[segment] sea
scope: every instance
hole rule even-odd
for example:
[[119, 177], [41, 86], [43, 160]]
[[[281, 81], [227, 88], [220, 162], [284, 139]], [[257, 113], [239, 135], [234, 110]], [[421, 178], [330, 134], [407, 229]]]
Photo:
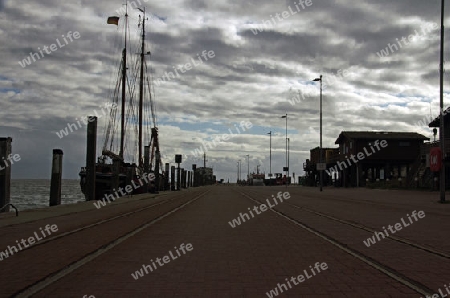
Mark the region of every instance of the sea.
[[[11, 189], [10, 202], [20, 211], [38, 208], [45, 208], [49, 207], [50, 191], [50, 180], [40, 179], [11, 179]], [[63, 179], [61, 189], [61, 204], [74, 204], [81, 201], [85, 201], [85, 198], [81, 191], [80, 184], [80, 180], [74, 179]], [[15, 209], [10, 208], [12, 212]]]

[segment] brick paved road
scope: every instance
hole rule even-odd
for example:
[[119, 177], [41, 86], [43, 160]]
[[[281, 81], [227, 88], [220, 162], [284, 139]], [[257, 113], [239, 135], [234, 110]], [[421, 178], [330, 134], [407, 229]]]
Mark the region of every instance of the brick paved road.
[[[22, 288], [42, 276], [44, 272], [55, 270], [55, 263], [45, 259], [70, 257], [76, 259], [95, 251], [101, 242], [107, 243], [113, 238], [128, 231], [157, 216], [209, 189], [209, 193], [131, 237], [48, 286], [33, 297], [116, 297], [269, 297], [266, 293], [283, 283], [287, 285], [286, 278], [296, 277], [306, 270], [312, 277], [295, 286], [291, 280], [291, 288], [273, 297], [421, 297], [422, 295], [333, 245], [273, 212], [267, 211], [232, 229], [228, 222], [257, 204], [241, 195], [241, 192], [261, 201], [286, 188], [274, 187], [242, 187], [215, 186], [206, 188], [184, 191], [183, 196], [170, 203], [158, 206], [85, 231], [81, 234], [72, 236], [21, 252], [0, 262], [0, 279], [15, 285], [10, 291]], [[448, 260], [387, 239], [367, 248], [362, 243], [371, 233], [341, 224], [287, 204], [292, 204], [380, 230], [382, 226], [395, 223], [413, 210], [424, 210], [427, 216], [397, 234], [413, 242], [450, 254], [448, 234], [450, 205], [437, 205], [437, 194], [357, 189], [325, 189], [323, 194], [312, 188], [289, 187], [291, 199], [274, 207], [287, 215], [329, 236], [355, 250], [436, 291], [450, 281]], [[80, 218], [78, 226], [61, 226], [61, 232], [94, 222], [94, 213], [103, 218], [119, 214], [122, 207], [128, 211], [181, 195], [175, 192], [158, 199], [144, 200], [131, 204], [123, 204], [52, 219], [52, 223], [65, 222]], [[165, 264], [135, 280], [131, 274], [174, 250], [182, 244], [191, 243], [194, 249]], [[13, 230], [19, 235], [24, 235], [41, 226], [44, 220], [7, 227], [0, 249], [14, 243]], [[312, 276], [310, 268], [317, 262], [325, 262], [329, 268]], [[27, 280], [20, 280], [21, 272], [27, 271]], [[57, 247], [62, 247], [57, 254], [51, 252]]]

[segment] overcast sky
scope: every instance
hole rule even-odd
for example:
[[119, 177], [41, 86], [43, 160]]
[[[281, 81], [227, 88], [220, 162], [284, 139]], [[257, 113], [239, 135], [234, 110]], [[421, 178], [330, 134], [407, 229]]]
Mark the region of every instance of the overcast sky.
[[[303, 163], [309, 156], [309, 150], [319, 145], [319, 83], [310, 81], [323, 74], [323, 147], [331, 147], [342, 130], [378, 130], [419, 132], [432, 139], [431, 129], [417, 122], [439, 113], [439, 68], [440, 0], [367, 1], [331, 0], [313, 0], [309, 2], [250, 0], [244, 1], [160, 0], [140, 1], [150, 15], [146, 37], [155, 78], [163, 76], [165, 72], [189, 62], [204, 50], [214, 52], [214, 57], [171, 80], [154, 87], [163, 162], [174, 162], [174, 154], [183, 154], [188, 161], [182, 165], [190, 169], [192, 163], [202, 164], [201, 158], [192, 157], [192, 151], [213, 138], [233, 131], [235, 135], [207, 151], [208, 166], [213, 166], [218, 178], [236, 180], [237, 160], [241, 159], [243, 177], [247, 170], [247, 153], [250, 158], [250, 172], [260, 165], [262, 170], [269, 174], [269, 131], [272, 131], [272, 173], [281, 172], [285, 162], [285, 120], [279, 117], [288, 113], [288, 136], [290, 140], [290, 169], [297, 175], [303, 173]], [[56, 133], [81, 117], [100, 110], [108, 100], [112, 76], [120, 59], [120, 41], [118, 27], [106, 24], [106, 19], [122, 8], [123, 1], [0, 0], [0, 137], [13, 137], [13, 151], [22, 157], [12, 168], [13, 178], [50, 178], [52, 148], [64, 150], [63, 178], [78, 178], [79, 169], [85, 164], [86, 131], [85, 127], [60, 139]], [[27, 65], [21, 65], [30, 54], [56, 43], [57, 38], [61, 45]], [[242, 121], [250, 121], [254, 127], [237, 135], [235, 127]], [[105, 121], [105, 116], [99, 122], [98, 144], [102, 144]], [[134, 9], [130, 14], [130, 27], [135, 32], [138, 15]], [[78, 39], [67, 39], [68, 31], [79, 32]], [[449, 58], [447, 42], [444, 57]], [[445, 24], [449, 28], [450, 22], [447, 17]]]

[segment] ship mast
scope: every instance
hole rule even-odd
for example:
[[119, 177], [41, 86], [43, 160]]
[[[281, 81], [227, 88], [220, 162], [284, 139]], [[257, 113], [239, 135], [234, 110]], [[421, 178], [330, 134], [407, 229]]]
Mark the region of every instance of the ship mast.
[[125, 126], [125, 113], [126, 91], [126, 69], [127, 71], [126, 62], [126, 58], [127, 36], [128, 19], [127, 6], [127, 1], [125, 5], [126, 6], [125, 23], [125, 39], [124, 48], [122, 53], [123, 57], [122, 59], [123, 63], [122, 70], [122, 93], [121, 114], [121, 132], [120, 147], [119, 156], [123, 159], [124, 148]]
[[143, 95], [144, 73], [144, 56], [145, 44], [144, 46], [145, 40], [145, 6], [143, 10], [139, 8], [138, 9], [144, 14], [143, 18], [142, 29], [142, 41], [140, 57], [141, 58], [140, 73], [139, 97], [139, 122], [138, 135], [139, 133], [138, 141], [139, 151], [138, 155], [139, 161], [139, 167], [143, 169], [142, 152], [142, 130], [143, 108]]

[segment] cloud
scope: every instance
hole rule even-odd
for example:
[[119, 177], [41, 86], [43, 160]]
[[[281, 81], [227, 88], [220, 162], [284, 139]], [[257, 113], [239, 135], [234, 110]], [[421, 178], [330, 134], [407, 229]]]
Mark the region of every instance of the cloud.
[[[334, 141], [341, 130], [375, 130], [417, 131], [429, 137], [433, 134], [425, 127], [419, 129], [414, 124], [430, 114], [438, 115], [439, 83], [439, 30], [432, 31], [426, 38], [397, 51], [381, 62], [376, 52], [417, 29], [424, 23], [439, 22], [440, 1], [425, 2], [417, 0], [407, 2], [382, 0], [378, 2], [341, 0], [326, 2], [314, 0], [310, 7], [255, 35], [250, 28], [294, 5], [294, 1], [265, 1], [227, 2], [185, 1], [169, 6], [162, 1], [142, 2], [150, 13], [146, 37], [153, 77], [157, 78], [205, 50], [214, 50], [215, 57], [172, 80], [155, 87], [155, 98], [162, 152], [173, 163], [172, 155], [199, 148], [198, 142], [226, 129], [228, 124], [251, 121], [255, 129], [208, 153], [208, 165], [213, 165], [219, 178], [236, 178], [236, 161], [250, 154], [250, 169], [259, 164], [268, 174], [269, 154], [269, 129], [280, 134], [272, 136], [272, 172], [280, 172], [284, 164], [285, 121], [279, 116], [289, 113], [288, 130], [290, 140], [291, 173], [301, 174], [303, 161], [309, 157], [309, 150], [318, 145], [319, 117], [319, 84], [310, 81], [320, 74], [329, 77], [345, 69], [352, 75], [337, 79], [323, 90], [324, 146], [334, 146]], [[13, 149], [24, 158], [13, 170], [13, 178], [47, 178], [52, 148], [64, 149], [64, 177], [77, 178], [79, 168], [84, 165], [86, 131], [82, 129], [60, 140], [55, 133], [82, 115], [87, 115], [110, 98], [113, 80], [120, 62], [122, 40], [117, 27], [106, 24], [106, 18], [121, 8], [121, 4], [105, 0], [64, 2], [49, 0], [7, 2], [0, 0], [0, 41], [3, 59], [0, 68], [0, 126], [1, 136], [13, 136]], [[80, 31], [81, 38], [22, 69], [18, 62], [44, 46], [53, 43], [69, 32]], [[130, 26], [133, 38], [137, 36], [138, 10], [130, 9]], [[307, 95], [303, 101], [292, 106], [287, 99], [297, 90]], [[99, 144], [103, 144], [102, 138], [106, 123], [106, 117], [99, 121]], [[131, 61], [137, 59], [138, 45], [129, 57]]]

